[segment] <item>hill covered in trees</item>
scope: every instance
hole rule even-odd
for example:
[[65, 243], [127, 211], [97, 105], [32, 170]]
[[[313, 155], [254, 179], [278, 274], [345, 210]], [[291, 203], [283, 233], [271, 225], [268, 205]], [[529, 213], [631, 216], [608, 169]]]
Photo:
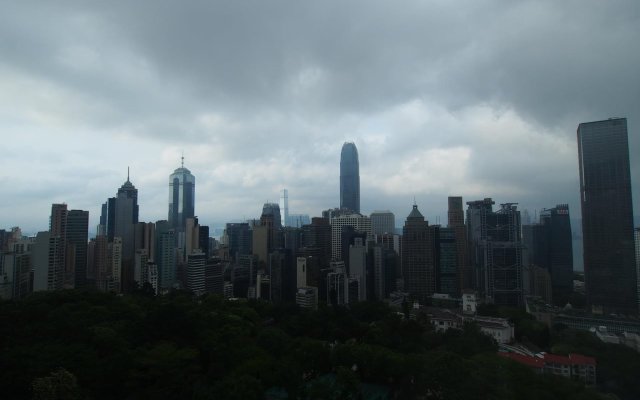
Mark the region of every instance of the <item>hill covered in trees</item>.
[[535, 374], [527, 368], [496, 355], [497, 345], [474, 325], [440, 334], [433, 332], [427, 320], [407, 319], [380, 303], [357, 303], [348, 308], [322, 307], [316, 311], [252, 301], [227, 301], [215, 296], [196, 298], [184, 291], [158, 297], [142, 294], [123, 296], [94, 292], [60, 291], [35, 294], [22, 301], [0, 303], [0, 360], [2, 397], [21, 399], [37, 398], [118, 399], [152, 398], [157, 399], [270, 399], [424, 398], [445, 399], [600, 399], [604, 396], [577, 382], [562, 378]]

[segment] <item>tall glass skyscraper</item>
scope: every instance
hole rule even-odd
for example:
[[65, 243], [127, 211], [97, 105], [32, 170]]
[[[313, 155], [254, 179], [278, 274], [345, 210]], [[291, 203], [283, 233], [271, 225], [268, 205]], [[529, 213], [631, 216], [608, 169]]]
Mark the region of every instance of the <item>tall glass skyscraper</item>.
[[633, 215], [627, 125], [627, 118], [614, 118], [606, 120], [579, 124], [577, 131], [579, 162], [582, 218], [584, 263], [587, 302], [595, 312], [637, 314], [638, 310], [634, 246]]
[[195, 178], [188, 169], [184, 167], [184, 157], [182, 157], [181, 167], [177, 169], [170, 175], [169, 184], [169, 205], [168, 220], [170, 225], [178, 232], [184, 232], [187, 218], [193, 218], [195, 215]]
[[342, 147], [341, 153], [340, 170], [340, 207], [349, 209], [360, 214], [360, 189], [358, 153], [355, 144], [351, 142], [345, 142]]

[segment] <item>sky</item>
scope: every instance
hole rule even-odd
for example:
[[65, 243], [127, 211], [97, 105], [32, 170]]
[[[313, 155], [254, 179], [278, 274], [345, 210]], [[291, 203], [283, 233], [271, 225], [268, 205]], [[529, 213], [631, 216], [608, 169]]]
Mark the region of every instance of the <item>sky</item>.
[[170, 174], [180, 166], [180, 155], [196, 178], [196, 212], [201, 224], [219, 227], [227, 222], [259, 217], [264, 202], [278, 202], [280, 189], [288, 188], [290, 212], [319, 216], [322, 210], [339, 206], [339, 158], [344, 141], [354, 142], [359, 151], [362, 213], [388, 208], [396, 214], [396, 226], [401, 226], [415, 201], [430, 223], [446, 223], [447, 196], [460, 195], [467, 201], [491, 197], [498, 203], [514, 202], [534, 216], [541, 209], [568, 202], [573, 219], [580, 215], [576, 129], [579, 123], [617, 117], [627, 117], [635, 214], [640, 215], [640, 3], [636, 1], [386, 1], [113, 1], [1, 1], [0, 26], [0, 229], [19, 225], [25, 234], [47, 229], [52, 203], [67, 202], [69, 209], [90, 210], [90, 231], [98, 224], [100, 205], [115, 194], [128, 175], [139, 191], [140, 221], [167, 219]]

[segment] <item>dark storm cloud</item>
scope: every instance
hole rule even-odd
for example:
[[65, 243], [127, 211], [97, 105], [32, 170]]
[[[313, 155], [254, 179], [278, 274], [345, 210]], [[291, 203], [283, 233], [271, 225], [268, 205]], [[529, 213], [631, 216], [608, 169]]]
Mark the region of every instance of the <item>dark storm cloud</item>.
[[[0, 98], [3, 139], [32, 131], [34, 153], [53, 173], [66, 174], [51, 154], [64, 149], [52, 137], [73, 143], [82, 163], [94, 166], [95, 176], [133, 164], [138, 185], [148, 204], [142, 205], [145, 218], [156, 219], [166, 214], [166, 177], [175, 168], [182, 150], [198, 180], [198, 214], [217, 221], [258, 212], [264, 200], [277, 200], [277, 189], [286, 186], [301, 209], [312, 214], [336, 205], [339, 152], [343, 140], [355, 141], [360, 153], [364, 210], [386, 207], [398, 212], [398, 223], [415, 195], [435, 214], [443, 215], [447, 194], [503, 197], [499, 201], [519, 201], [532, 208], [551, 207], [556, 202], [571, 202], [573, 215], [578, 215], [576, 127], [579, 122], [617, 116], [629, 117], [631, 150], [639, 147], [640, 57], [636, 42], [640, 35], [640, 3], [633, 1], [600, 2], [592, 1], [467, 2], [412, 1], [395, 4], [383, 1], [323, 2], [269, 1], [224, 2], [114, 1], [96, 2], [3, 3], [0, 18]], [[81, 206], [96, 207], [122, 183], [116, 178], [107, 190], [89, 186]], [[14, 165], [24, 152], [9, 145], [3, 165]], [[632, 156], [633, 177], [640, 173], [639, 160]], [[12, 177], [0, 175], [3, 182], [13, 183]], [[67, 179], [63, 181], [67, 191], [73, 191]]]

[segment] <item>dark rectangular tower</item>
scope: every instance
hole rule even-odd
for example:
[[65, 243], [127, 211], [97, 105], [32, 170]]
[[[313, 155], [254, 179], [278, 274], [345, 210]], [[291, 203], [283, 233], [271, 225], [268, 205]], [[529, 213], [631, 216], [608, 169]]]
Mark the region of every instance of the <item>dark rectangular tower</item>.
[[89, 212], [81, 210], [70, 210], [67, 215], [66, 244], [70, 250], [66, 253], [74, 258], [66, 261], [73, 264], [74, 288], [84, 288], [87, 284], [87, 258], [88, 232]]
[[594, 312], [636, 314], [638, 313], [633, 229], [633, 217], [627, 123], [626, 118], [613, 118], [606, 120], [579, 124], [577, 129], [582, 217], [584, 264], [587, 301]]

